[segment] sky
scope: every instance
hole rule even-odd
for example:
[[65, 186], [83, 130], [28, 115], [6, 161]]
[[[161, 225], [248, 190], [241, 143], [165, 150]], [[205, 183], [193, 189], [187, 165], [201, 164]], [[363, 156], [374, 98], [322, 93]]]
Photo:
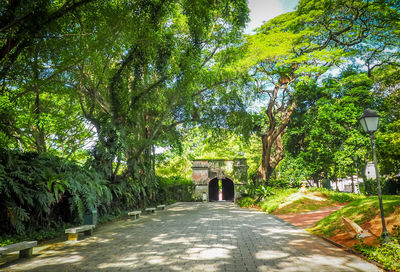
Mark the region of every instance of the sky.
[[250, 21], [247, 26], [245, 33], [252, 34], [254, 29], [260, 26], [265, 22], [281, 14], [293, 11], [298, 3], [298, 0], [248, 0], [248, 6], [250, 10]]

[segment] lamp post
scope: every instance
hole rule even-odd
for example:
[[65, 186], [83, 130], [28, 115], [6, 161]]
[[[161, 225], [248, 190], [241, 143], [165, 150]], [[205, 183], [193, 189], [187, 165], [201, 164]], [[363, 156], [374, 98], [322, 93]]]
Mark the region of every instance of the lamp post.
[[[358, 167], [357, 160], [358, 162], [358, 157], [356, 154], [353, 158], [354, 164], [355, 164], [356, 172], [356, 181], [358, 188], [358, 194], [360, 194], [360, 191], [358, 179]], [[353, 185], [354, 187], [354, 184]]]
[[382, 242], [384, 243], [388, 242], [390, 237], [386, 227], [382, 199], [381, 189], [379, 175], [378, 171], [376, 154], [375, 149], [375, 143], [374, 132], [378, 129], [379, 119], [380, 116], [374, 111], [370, 109], [366, 109], [361, 116], [359, 120], [361, 124], [364, 131], [370, 134], [371, 143], [372, 147], [374, 163], [376, 177], [380, 210], [382, 225], [382, 236], [381, 234]]

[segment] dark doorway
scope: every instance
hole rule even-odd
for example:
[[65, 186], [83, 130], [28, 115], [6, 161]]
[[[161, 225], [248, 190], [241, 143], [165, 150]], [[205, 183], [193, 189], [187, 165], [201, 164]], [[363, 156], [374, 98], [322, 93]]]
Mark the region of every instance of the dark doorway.
[[209, 182], [209, 201], [218, 201], [219, 182], [219, 180], [215, 178]]
[[[227, 201], [234, 201], [234, 184], [232, 180], [226, 178], [219, 181], [216, 177], [209, 182], [209, 201], [220, 201], [218, 200]], [[220, 191], [220, 185], [222, 186], [221, 195], [221, 200], [219, 195]]]
[[234, 201], [234, 182], [229, 179], [223, 179], [222, 182], [222, 199], [226, 201]]

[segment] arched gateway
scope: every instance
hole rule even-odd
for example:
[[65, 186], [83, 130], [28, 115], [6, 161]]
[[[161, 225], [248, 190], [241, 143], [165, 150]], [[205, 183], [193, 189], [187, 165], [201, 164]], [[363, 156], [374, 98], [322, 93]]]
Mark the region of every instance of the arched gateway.
[[238, 197], [239, 187], [247, 183], [247, 172], [248, 166], [245, 158], [237, 158], [239, 159], [227, 160], [193, 160], [192, 168], [193, 170], [193, 182], [195, 186], [195, 196], [201, 199], [205, 199], [209, 201], [235, 201], [236, 197]]

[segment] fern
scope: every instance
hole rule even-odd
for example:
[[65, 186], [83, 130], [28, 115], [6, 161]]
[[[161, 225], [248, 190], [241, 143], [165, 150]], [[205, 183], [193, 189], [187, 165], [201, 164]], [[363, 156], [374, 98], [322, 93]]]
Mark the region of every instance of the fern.
[[78, 218], [78, 220], [75, 221], [80, 221], [83, 219], [84, 207], [83, 203], [79, 196], [73, 196], [71, 200], [70, 207], [71, 213], [76, 214]]
[[24, 233], [25, 228], [23, 222], [25, 221], [29, 221], [29, 214], [22, 208], [17, 206], [13, 203], [7, 203], [9, 204], [8, 209], [8, 217], [12, 226], [13, 226], [18, 234]]

